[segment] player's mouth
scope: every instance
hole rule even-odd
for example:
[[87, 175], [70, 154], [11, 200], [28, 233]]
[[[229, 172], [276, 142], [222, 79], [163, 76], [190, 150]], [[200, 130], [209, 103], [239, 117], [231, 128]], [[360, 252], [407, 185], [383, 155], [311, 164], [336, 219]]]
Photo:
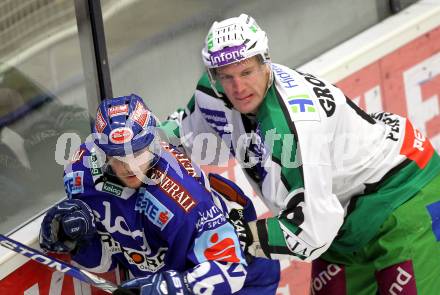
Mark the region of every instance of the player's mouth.
[[122, 179], [125, 184], [125, 186], [132, 188], [138, 188], [142, 183], [142, 182], [137, 176], [133, 175], [134, 176], [127, 176]]
[[250, 95], [240, 97], [236, 97], [236, 100], [241, 101], [243, 101], [249, 99], [254, 95], [252, 94], [248, 94]]

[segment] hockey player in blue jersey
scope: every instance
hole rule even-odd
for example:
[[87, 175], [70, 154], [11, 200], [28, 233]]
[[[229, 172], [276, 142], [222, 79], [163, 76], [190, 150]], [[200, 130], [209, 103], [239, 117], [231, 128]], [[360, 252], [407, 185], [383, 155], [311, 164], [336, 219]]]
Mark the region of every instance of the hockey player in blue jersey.
[[131, 95], [104, 100], [99, 106], [94, 127], [94, 140], [81, 145], [64, 171], [64, 182], [68, 198], [49, 209], [42, 223], [40, 235], [40, 245], [44, 250], [70, 253], [73, 260], [89, 271], [96, 272], [107, 272], [119, 264], [129, 270], [134, 279], [125, 282], [121, 287], [140, 290], [140, 294], [252, 294], [256, 292], [263, 294], [274, 294], [279, 280], [279, 264], [273, 261], [257, 259], [247, 265], [236, 233], [220, 208], [225, 208], [227, 202], [217, 196], [229, 197], [224, 192], [233, 192], [235, 202], [238, 195], [244, 206], [244, 218], [256, 219], [252, 204], [237, 186], [216, 175], [210, 177], [219, 189], [220, 193], [211, 188], [210, 183], [201, 170], [184, 155], [165, 143], [160, 143], [156, 134], [156, 119], [139, 96]]

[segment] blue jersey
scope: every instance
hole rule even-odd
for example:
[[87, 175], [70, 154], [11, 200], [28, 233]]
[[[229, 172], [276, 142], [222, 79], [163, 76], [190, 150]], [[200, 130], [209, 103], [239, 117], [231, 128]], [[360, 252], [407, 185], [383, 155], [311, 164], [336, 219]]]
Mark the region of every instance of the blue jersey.
[[[148, 181], [137, 189], [126, 187], [114, 176], [104, 173], [101, 162], [95, 152], [82, 145], [75, 154], [71, 164], [65, 168], [64, 182], [68, 197], [82, 200], [90, 206], [96, 218], [96, 226], [99, 234], [80, 248], [72, 258], [78, 263], [92, 272], [107, 272], [119, 264], [126, 268], [136, 277], [143, 276], [170, 269], [184, 273], [190, 288], [194, 293], [224, 294], [241, 293], [246, 280], [249, 285], [255, 286], [265, 294], [274, 294], [279, 278], [279, 264], [267, 265], [266, 261], [253, 263], [252, 274], [247, 281], [248, 266], [241, 250], [237, 236], [232, 225], [228, 223], [221, 210], [214, 204], [209, 184], [201, 170], [183, 155], [167, 145], [162, 145], [162, 152], [155, 165], [147, 171]], [[262, 279], [259, 272], [267, 274], [269, 268], [272, 274], [265, 280], [271, 284], [260, 287]], [[256, 281], [259, 276], [258, 282], [250, 282], [249, 279]]]

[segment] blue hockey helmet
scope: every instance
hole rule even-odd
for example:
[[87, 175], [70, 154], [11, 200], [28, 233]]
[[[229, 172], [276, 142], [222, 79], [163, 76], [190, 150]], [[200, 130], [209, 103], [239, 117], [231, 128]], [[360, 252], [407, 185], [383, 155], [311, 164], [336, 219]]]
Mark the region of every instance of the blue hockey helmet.
[[99, 137], [95, 139], [95, 144], [104, 151], [107, 156], [127, 156], [143, 149], [151, 144], [156, 136], [157, 119], [148, 108], [140, 97], [134, 94], [130, 94], [132, 95], [106, 99], [100, 103], [97, 112], [94, 128], [94, 133]]

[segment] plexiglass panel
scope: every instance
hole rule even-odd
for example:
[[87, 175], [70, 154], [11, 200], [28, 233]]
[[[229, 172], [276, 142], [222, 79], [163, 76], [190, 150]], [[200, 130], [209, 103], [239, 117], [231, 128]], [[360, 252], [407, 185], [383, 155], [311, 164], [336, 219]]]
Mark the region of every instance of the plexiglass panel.
[[[34, 0], [3, 0], [0, 4], [0, 232], [8, 232], [64, 196], [62, 172], [63, 166], [75, 148], [90, 132], [90, 126], [76, 23], [74, 1], [66, 0], [56, 1]], [[60, 138], [59, 145], [57, 150], [57, 143]]]
[[276, 0], [272, 1], [258, 0], [187, 0], [183, 1], [177, 0], [101, 0], [108, 53], [114, 96], [125, 95], [134, 92], [142, 96], [153, 111], [162, 119], [178, 106], [184, 106], [191, 97], [197, 81], [203, 70], [200, 53], [208, 30], [214, 20], [220, 20], [246, 13], [254, 17], [268, 35], [272, 61], [294, 67], [299, 66], [338, 44], [364, 30], [389, 15], [389, 9], [384, 1], [366, 0]]

